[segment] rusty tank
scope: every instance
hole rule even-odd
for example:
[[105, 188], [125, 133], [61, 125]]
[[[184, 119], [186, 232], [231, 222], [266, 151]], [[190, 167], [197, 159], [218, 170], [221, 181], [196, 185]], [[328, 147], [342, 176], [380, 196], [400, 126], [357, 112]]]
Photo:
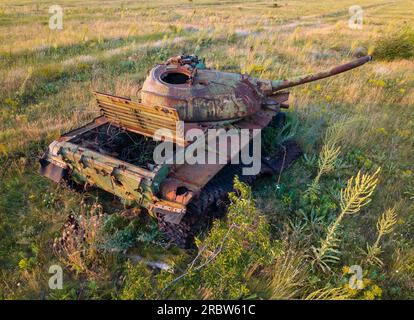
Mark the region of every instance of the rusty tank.
[[[137, 96], [123, 97], [94, 91], [97, 108], [101, 115], [86, 125], [65, 134], [52, 142], [40, 160], [40, 173], [56, 182], [79, 185], [84, 189], [92, 186], [116, 195], [125, 205], [144, 209], [156, 219], [160, 229], [170, 241], [182, 247], [191, 246], [194, 236], [215, 218], [220, 216], [224, 210], [228, 192], [232, 191], [234, 177], [238, 175], [240, 180], [249, 184], [263, 174], [279, 174], [301, 155], [300, 147], [293, 141], [285, 141], [271, 154], [260, 156], [260, 171], [255, 174], [243, 175], [244, 168], [250, 166], [233, 160], [246, 150], [250, 150], [258, 131], [271, 127], [280, 131], [284, 124], [284, 113], [280, 110], [288, 107], [289, 92], [284, 89], [336, 75], [360, 66], [371, 60], [369, 55], [322, 72], [289, 80], [267, 80], [255, 78], [248, 75], [220, 71], [207, 68], [204, 61], [195, 55], [180, 55], [169, 59], [153, 68], [145, 80]], [[219, 139], [223, 131], [218, 129], [242, 131], [249, 131], [248, 139], [238, 141], [230, 153], [222, 157], [222, 150], [215, 150], [202, 146], [209, 157], [222, 160], [214, 162], [188, 163], [183, 155], [188, 149], [195, 150], [203, 142]], [[173, 146], [173, 155], [160, 162], [154, 160], [155, 151], [163, 142]], [[186, 135], [193, 129], [198, 129], [198, 137]], [[213, 136], [209, 136], [211, 129], [215, 129]], [[205, 139], [198, 139], [202, 135]]]

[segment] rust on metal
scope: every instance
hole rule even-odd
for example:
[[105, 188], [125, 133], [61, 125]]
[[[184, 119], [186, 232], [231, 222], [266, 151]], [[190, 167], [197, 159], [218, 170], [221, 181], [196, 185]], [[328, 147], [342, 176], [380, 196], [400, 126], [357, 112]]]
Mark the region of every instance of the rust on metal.
[[[261, 109], [262, 99], [263, 95], [257, 87], [245, 77], [241, 74], [221, 72], [214, 70], [193, 68], [189, 65], [173, 64], [179, 59], [174, 59], [168, 64], [161, 64], [152, 69], [143, 86], [141, 92], [142, 103], [146, 105], [157, 105], [168, 106], [176, 109], [181, 120], [187, 122], [235, 121], [241, 118], [251, 115]], [[193, 70], [197, 70], [196, 74]]]
[[328, 70], [314, 74], [303, 76], [294, 79], [279, 81], [281, 80], [272, 81], [272, 92], [276, 91], [299, 85], [329, 77], [339, 74], [358, 67], [372, 60], [372, 56], [365, 56], [360, 58], [359, 58], [350, 62], [337, 66]]
[[97, 92], [93, 92], [96, 98], [97, 104], [104, 116], [108, 118], [113, 123], [128, 130], [153, 138], [157, 130], [162, 129], [169, 129], [162, 133], [168, 139], [180, 145], [184, 145], [187, 143], [182, 139], [184, 132], [177, 129], [177, 121], [180, 120], [176, 109], [166, 106], [147, 106], [137, 102], [132, 101], [131, 99]]
[[183, 180], [179, 180], [172, 178], [167, 178], [163, 183], [161, 187], [161, 193], [162, 197], [170, 201], [176, 202], [185, 205], [189, 203], [189, 202], [196, 193], [189, 188], [193, 188], [193, 184], [186, 184]]
[[74, 130], [64, 134], [57, 140], [60, 141], [68, 141], [78, 135], [80, 135], [91, 130], [96, 128], [107, 123], [108, 123], [108, 119], [105, 117], [101, 116], [96, 118], [92, 121], [92, 122], [86, 125]]

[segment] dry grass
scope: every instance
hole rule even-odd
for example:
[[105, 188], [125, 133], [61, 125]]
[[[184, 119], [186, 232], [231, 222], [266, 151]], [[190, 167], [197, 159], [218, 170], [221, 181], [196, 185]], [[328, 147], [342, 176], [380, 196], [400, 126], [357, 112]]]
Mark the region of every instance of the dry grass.
[[306, 283], [308, 275], [307, 262], [303, 259], [304, 255], [302, 252], [293, 249], [289, 249], [276, 258], [271, 268], [268, 289], [270, 293], [269, 299], [284, 300], [298, 298]]

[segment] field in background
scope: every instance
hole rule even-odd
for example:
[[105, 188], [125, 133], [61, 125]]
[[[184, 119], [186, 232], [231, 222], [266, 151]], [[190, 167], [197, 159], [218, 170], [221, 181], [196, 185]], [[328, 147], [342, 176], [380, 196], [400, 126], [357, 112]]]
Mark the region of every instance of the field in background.
[[[56, 1], [4, 0], [0, 5], [0, 296], [4, 298], [88, 298], [115, 297], [121, 291], [126, 251], [130, 257], [138, 255], [179, 265], [183, 254], [175, 249], [165, 249], [164, 241], [152, 223], [143, 217], [139, 222], [114, 217], [105, 225], [112, 238], [104, 243], [119, 255], [107, 257], [94, 272], [79, 259], [72, 259], [64, 270], [72, 275], [63, 292], [49, 291], [47, 284], [49, 265], [62, 262], [51, 252], [51, 244], [68, 215], [88, 212], [123, 213], [124, 209], [107, 198], [103, 209], [94, 199], [105, 196], [98, 193], [83, 196], [37, 175], [37, 158], [50, 142], [66, 131], [86, 123], [98, 114], [91, 95], [93, 89], [125, 96], [135, 95], [147, 72], [153, 65], [179, 53], [195, 53], [206, 60], [208, 66], [222, 70], [247, 73], [267, 79], [282, 79], [320, 70], [350, 60], [356, 52], [381, 53], [381, 58], [349, 73], [292, 89], [289, 114], [292, 132], [303, 148], [306, 156], [280, 177], [263, 181], [252, 187], [255, 203], [271, 224], [271, 234], [274, 239], [289, 239], [297, 246], [324, 236], [324, 228], [330, 225], [337, 215], [338, 203], [334, 200], [349, 178], [359, 171], [370, 172], [381, 166], [380, 179], [371, 203], [359, 214], [345, 219], [342, 225], [341, 260], [327, 277], [314, 272], [299, 297], [319, 288], [339, 286], [338, 274], [360, 260], [361, 250], [376, 239], [376, 222], [380, 214], [394, 207], [398, 218], [394, 229], [381, 240], [381, 258], [383, 265], [367, 269], [364, 275], [380, 287], [384, 298], [414, 298], [414, 59], [410, 52], [413, 38], [409, 30], [405, 57], [389, 52], [381, 38], [391, 42], [402, 30], [414, 28], [414, 13], [411, 0], [391, 1], [368, 0], [350, 1], [212, 1], [59, 1], [64, 10], [63, 30], [50, 30], [48, 9]], [[301, 195], [317, 174], [317, 159], [327, 128], [338, 122], [344, 123], [345, 133], [338, 143], [341, 149], [335, 169], [322, 177], [316, 198], [304, 204]], [[363, 25], [361, 31], [348, 28], [349, 9], [353, 4], [363, 7]], [[260, 290], [251, 286], [250, 291], [260, 296]], [[210, 298], [205, 289], [200, 296]]]

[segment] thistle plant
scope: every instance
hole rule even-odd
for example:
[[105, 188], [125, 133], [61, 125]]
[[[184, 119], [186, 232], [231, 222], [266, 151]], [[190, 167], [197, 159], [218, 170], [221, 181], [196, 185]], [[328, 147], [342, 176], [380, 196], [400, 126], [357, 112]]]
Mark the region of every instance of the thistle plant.
[[359, 171], [357, 175], [349, 179], [345, 188], [341, 189], [340, 196], [340, 207], [341, 211], [337, 218], [330, 226], [327, 231], [325, 239], [322, 239], [318, 248], [312, 247], [314, 258], [312, 262], [313, 264], [318, 266], [325, 272], [330, 270], [329, 264], [338, 262], [340, 251], [337, 249], [338, 247], [339, 240], [336, 235], [338, 227], [345, 216], [357, 214], [362, 208], [371, 202], [371, 197], [378, 183], [378, 178], [377, 178], [380, 168], [379, 168], [372, 174], [363, 174]]
[[367, 243], [367, 249], [365, 253], [366, 255], [366, 261], [370, 266], [375, 264], [381, 267], [383, 264], [382, 260], [378, 256], [381, 254], [382, 250], [380, 243], [381, 239], [384, 235], [389, 234], [392, 230], [397, 221], [397, 214], [394, 207], [385, 211], [380, 217], [377, 222], [377, 230], [378, 232], [376, 240], [372, 246]]

